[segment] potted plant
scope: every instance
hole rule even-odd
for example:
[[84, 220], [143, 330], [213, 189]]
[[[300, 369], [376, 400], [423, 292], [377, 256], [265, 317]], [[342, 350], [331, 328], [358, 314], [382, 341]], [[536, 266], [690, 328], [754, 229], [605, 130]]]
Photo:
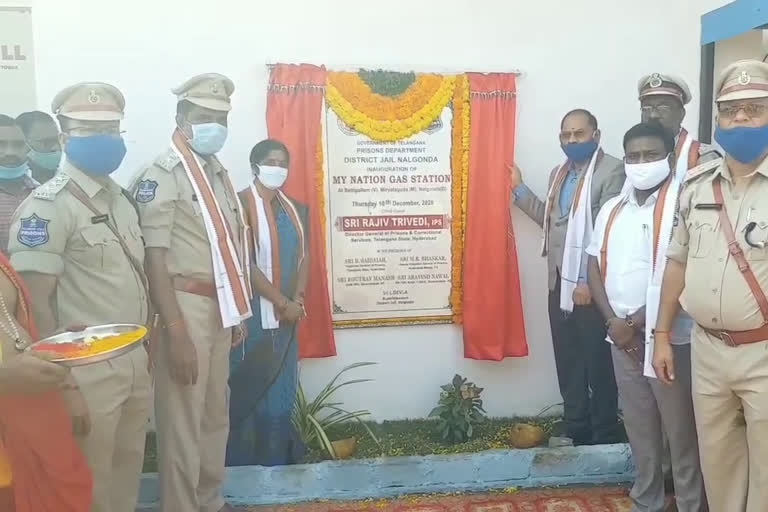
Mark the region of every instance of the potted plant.
[[334, 459], [347, 458], [354, 454], [356, 449], [357, 439], [353, 438], [331, 441], [328, 435], [328, 429], [332, 426], [352, 421], [357, 421], [362, 425], [369, 436], [378, 444], [378, 439], [362, 419], [371, 415], [368, 410], [347, 411], [341, 407], [342, 403], [333, 401], [333, 394], [342, 387], [371, 381], [373, 379], [355, 379], [338, 383], [341, 376], [348, 371], [353, 369], [376, 364], [372, 362], [360, 362], [348, 366], [339, 371], [335, 376], [318, 394], [313, 400], [308, 401], [300, 382], [298, 386], [295, 408], [293, 413], [292, 421], [299, 437], [306, 446], [311, 446], [322, 449], [329, 456]]
[[429, 417], [437, 417], [436, 431], [445, 442], [465, 442], [472, 438], [474, 430], [473, 426], [483, 421], [485, 417], [485, 413], [480, 395], [483, 390], [459, 375], [455, 375], [451, 383], [443, 386], [438, 405], [431, 412]]

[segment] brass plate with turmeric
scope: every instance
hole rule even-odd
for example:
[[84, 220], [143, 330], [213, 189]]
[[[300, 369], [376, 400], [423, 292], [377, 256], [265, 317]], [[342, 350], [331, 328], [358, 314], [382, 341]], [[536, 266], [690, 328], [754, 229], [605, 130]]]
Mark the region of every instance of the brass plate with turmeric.
[[135, 324], [109, 324], [99, 326], [89, 327], [79, 332], [67, 332], [46, 338], [35, 343], [26, 349], [30, 351], [44, 353], [47, 359], [63, 365], [72, 367], [92, 364], [108, 360], [127, 353], [140, 346], [147, 333], [147, 327]]

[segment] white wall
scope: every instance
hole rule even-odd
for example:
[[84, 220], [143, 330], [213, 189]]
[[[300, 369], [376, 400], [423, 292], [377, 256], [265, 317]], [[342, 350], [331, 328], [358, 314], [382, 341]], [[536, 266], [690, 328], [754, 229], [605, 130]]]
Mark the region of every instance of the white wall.
[[[572, 107], [589, 107], [599, 118], [607, 151], [619, 155], [622, 135], [639, 117], [635, 83], [644, 72], [671, 71], [686, 77], [695, 92], [698, 88], [699, 52], [699, 14], [724, 4], [724, 0], [672, 0], [563, 2], [559, 0], [391, 0], [376, 3], [351, 0], [238, 1], [161, 0], [36, 0], [34, 13], [40, 107], [48, 109], [53, 95], [64, 86], [83, 80], [111, 81], [122, 89], [127, 97], [126, 135], [130, 153], [118, 177], [125, 179], [167, 145], [174, 115], [174, 99], [168, 90], [195, 73], [217, 71], [228, 75], [236, 82], [230, 140], [221, 157], [243, 184], [248, 174], [247, 156], [251, 146], [264, 136], [266, 62], [308, 62], [342, 68], [357, 66], [403, 70], [490, 71], [520, 68], [517, 158], [532, 189], [543, 195], [549, 168], [562, 159], [556, 136], [561, 115]], [[378, 380], [343, 394], [348, 406], [370, 408], [378, 419], [426, 415], [438, 397], [439, 387], [459, 371], [484, 387], [488, 412], [493, 415], [535, 414], [543, 407], [559, 401], [546, 312], [545, 264], [537, 255], [539, 234], [534, 224], [519, 215], [515, 221], [524, 303], [531, 357], [497, 363], [463, 360], [459, 329], [451, 326], [408, 327], [337, 331], [339, 358], [303, 362], [303, 380], [310, 393], [329, 379], [335, 369], [358, 360], [380, 361], [376, 370], [359, 372]], [[686, 125], [695, 132], [698, 107], [696, 98], [690, 107]]]
[[728, 64], [737, 60], [746, 59], [753, 59], [762, 60], [768, 52], [763, 48], [762, 41], [762, 30], [751, 30], [737, 36], [717, 42], [715, 46], [715, 55], [714, 76], [716, 80], [720, 73]]

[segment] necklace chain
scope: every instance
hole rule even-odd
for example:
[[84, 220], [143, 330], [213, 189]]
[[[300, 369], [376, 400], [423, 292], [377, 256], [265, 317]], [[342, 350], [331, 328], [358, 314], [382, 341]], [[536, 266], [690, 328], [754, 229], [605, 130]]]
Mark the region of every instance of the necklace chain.
[[11, 316], [5, 301], [0, 293], [0, 310], [2, 311], [4, 318], [0, 318], [0, 327], [7, 335], [11, 337], [17, 349], [21, 349], [21, 338], [17, 327], [12, 316]]

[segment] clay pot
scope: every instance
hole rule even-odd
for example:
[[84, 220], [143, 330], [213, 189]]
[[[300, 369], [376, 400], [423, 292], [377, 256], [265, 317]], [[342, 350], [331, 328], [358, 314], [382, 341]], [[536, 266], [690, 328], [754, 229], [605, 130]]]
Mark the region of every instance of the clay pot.
[[514, 424], [509, 439], [511, 444], [516, 448], [521, 449], [531, 448], [540, 445], [544, 440], [545, 434], [542, 428], [538, 426], [527, 424]]
[[336, 454], [336, 459], [347, 459], [354, 455], [357, 449], [357, 437], [352, 437], [345, 439], [330, 442], [332, 445]]

